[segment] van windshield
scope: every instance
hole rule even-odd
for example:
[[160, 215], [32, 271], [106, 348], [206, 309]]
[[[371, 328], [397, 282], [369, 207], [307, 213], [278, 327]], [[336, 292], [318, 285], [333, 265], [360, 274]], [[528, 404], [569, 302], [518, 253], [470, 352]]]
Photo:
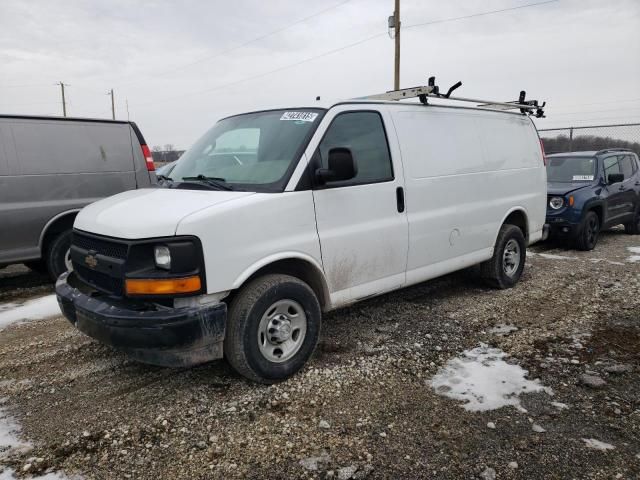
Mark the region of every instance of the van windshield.
[[596, 172], [596, 159], [593, 157], [566, 157], [548, 157], [547, 168], [547, 182], [569, 183], [580, 182], [593, 182]]
[[222, 119], [181, 156], [170, 175], [172, 182], [197, 183], [216, 189], [259, 191], [282, 191], [289, 176], [308, 141], [321, 119], [323, 110], [319, 109], [298, 109], [294, 110], [274, 110], [245, 114]]

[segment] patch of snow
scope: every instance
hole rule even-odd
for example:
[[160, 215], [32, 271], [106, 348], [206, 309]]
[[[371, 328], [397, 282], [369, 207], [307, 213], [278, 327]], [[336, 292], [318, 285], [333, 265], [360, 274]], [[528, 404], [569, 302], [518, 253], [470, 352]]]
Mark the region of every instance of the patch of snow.
[[593, 259], [589, 259], [590, 262], [596, 264], [602, 262], [604, 262], [611, 265], [623, 266], [626, 264], [622, 262], [613, 261], [605, 259], [595, 258], [591, 258]]
[[488, 347], [485, 343], [476, 348], [463, 352], [461, 356], [448, 360], [447, 364], [433, 377], [430, 383], [437, 393], [456, 400], [465, 401], [463, 408], [469, 411], [484, 411], [497, 409], [506, 406], [513, 406], [521, 411], [525, 411], [521, 406], [519, 398], [520, 393], [537, 392], [545, 392], [552, 395], [551, 389], [542, 386], [538, 380], [529, 380], [525, 378], [528, 372], [517, 365], [507, 363], [504, 358], [508, 355], [499, 349]]
[[640, 247], [627, 247], [627, 249], [630, 253], [639, 254], [637, 255], [633, 255], [627, 258], [627, 261], [632, 263], [636, 262], [640, 262]]
[[23, 321], [36, 320], [61, 315], [61, 311], [57, 302], [56, 295], [53, 294], [42, 297], [28, 300], [23, 303], [10, 303], [0, 304], [0, 329], [12, 323]]
[[13, 453], [23, 451], [27, 451], [31, 449], [31, 445], [23, 442], [19, 439], [20, 427], [18, 423], [10, 416], [9, 416], [4, 408], [0, 407], [0, 459], [1, 459]]
[[615, 449], [615, 446], [612, 445], [608, 443], [600, 441], [596, 439], [591, 438], [587, 439], [588, 438], [582, 438], [588, 448], [590, 448], [603, 451]]
[[[40, 476], [31, 476], [25, 477], [29, 480], [72, 480], [63, 474], [56, 472], [52, 473], [48, 473], [44, 475]], [[18, 480], [18, 477], [14, 476], [15, 471], [11, 469], [7, 469], [0, 472], [0, 480]], [[74, 478], [81, 478], [79, 477], [71, 477]]]
[[560, 255], [543, 253], [539, 253], [538, 255], [544, 258], [556, 260], [576, 260], [577, 258], [578, 257], [564, 256]]
[[551, 405], [560, 410], [570, 409], [569, 408], [569, 406], [567, 404], [559, 402], [551, 402]]
[[[19, 424], [9, 415], [3, 407], [0, 407], [0, 460], [14, 454], [26, 453], [32, 449], [32, 445], [20, 440], [19, 435], [21, 429]], [[58, 472], [53, 472], [38, 476], [28, 476], [28, 480], [71, 480], [70, 477]], [[17, 480], [14, 469], [0, 467], [0, 480]], [[5, 399], [1, 399], [0, 403], [4, 403]], [[71, 477], [75, 479], [81, 477]]]

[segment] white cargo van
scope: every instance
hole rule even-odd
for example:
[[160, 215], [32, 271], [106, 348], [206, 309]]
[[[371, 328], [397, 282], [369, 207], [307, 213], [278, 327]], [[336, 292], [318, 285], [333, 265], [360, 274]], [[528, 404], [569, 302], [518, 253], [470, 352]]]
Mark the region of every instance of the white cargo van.
[[249, 113], [222, 119], [180, 158], [164, 188], [129, 191], [98, 202], [83, 209], [75, 221], [71, 252], [74, 272], [62, 274], [56, 288], [60, 305], [66, 317], [84, 333], [123, 350], [142, 362], [170, 366], [196, 364], [224, 356], [241, 375], [266, 384], [286, 378], [301, 369], [318, 342], [323, 312], [480, 263], [485, 280], [497, 288], [514, 287], [523, 272], [526, 246], [543, 238], [546, 200], [546, 176], [543, 151], [534, 125], [527, 115], [488, 108], [465, 108], [370, 100], [341, 102], [328, 108], [290, 108]]

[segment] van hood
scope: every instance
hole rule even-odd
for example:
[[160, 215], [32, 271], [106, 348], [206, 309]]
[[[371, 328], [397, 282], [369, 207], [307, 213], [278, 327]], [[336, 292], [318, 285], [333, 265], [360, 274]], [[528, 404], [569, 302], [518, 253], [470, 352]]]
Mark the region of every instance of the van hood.
[[592, 185], [592, 183], [580, 182], [571, 183], [557, 182], [547, 182], [547, 191], [548, 195], [565, 195], [577, 190], [588, 187]]
[[76, 217], [74, 228], [96, 234], [125, 239], [140, 239], [175, 235], [178, 224], [185, 217], [198, 211], [254, 194], [253, 192], [246, 192], [152, 188], [124, 192], [88, 205]]

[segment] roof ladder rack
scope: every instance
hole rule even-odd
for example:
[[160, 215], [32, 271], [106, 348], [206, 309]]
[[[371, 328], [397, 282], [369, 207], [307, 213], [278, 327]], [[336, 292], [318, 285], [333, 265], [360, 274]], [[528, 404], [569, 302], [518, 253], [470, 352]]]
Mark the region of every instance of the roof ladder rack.
[[521, 91], [517, 101], [507, 102], [500, 102], [483, 100], [460, 97], [452, 97], [451, 93], [462, 85], [462, 82], [458, 82], [449, 88], [446, 94], [440, 93], [439, 88], [435, 83], [435, 77], [431, 76], [428, 80], [429, 85], [391, 91], [384, 93], [358, 98], [366, 100], [398, 101], [413, 98], [418, 98], [422, 104], [428, 105], [428, 98], [474, 103], [481, 108], [504, 110], [518, 110], [523, 114], [533, 115], [537, 118], [545, 118], [544, 109], [546, 102], [539, 103], [537, 100], [526, 100], [526, 91]]

